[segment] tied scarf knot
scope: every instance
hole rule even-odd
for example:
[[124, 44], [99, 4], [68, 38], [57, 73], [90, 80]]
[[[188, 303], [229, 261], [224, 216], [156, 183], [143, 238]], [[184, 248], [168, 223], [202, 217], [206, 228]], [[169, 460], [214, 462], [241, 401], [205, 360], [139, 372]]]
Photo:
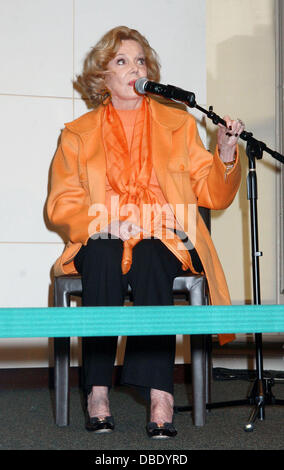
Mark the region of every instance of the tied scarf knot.
[[139, 193], [138, 188], [135, 184], [129, 184], [129, 194], [132, 199], [137, 199], [135, 198], [139, 197]]

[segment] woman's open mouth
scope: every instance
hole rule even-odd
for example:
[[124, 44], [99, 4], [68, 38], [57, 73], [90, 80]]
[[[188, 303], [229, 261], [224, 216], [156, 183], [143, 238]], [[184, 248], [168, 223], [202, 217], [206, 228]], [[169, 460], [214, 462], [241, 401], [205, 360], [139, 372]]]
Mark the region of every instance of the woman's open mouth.
[[131, 80], [128, 84], [128, 85], [133, 87], [135, 84], [136, 80]]

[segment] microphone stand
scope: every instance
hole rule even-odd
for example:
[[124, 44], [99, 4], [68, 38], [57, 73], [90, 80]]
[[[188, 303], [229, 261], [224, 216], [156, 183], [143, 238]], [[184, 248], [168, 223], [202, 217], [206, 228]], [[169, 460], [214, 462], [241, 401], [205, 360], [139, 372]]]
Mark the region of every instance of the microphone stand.
[[[253, 299], [255, 305], [261, 305], [259, 266], [259, 258], [263, 253], [259, 251], [258, 242], [257, 189], [257, 178], [255, 160], [261, 159], [265, 150], [268, 153], [279, 162], [284, 163], [284, 156], [268, 148], [265, 143], [256, 140], [251, 132], [243, 131], [240, 135], [241, 139], [247, 142], [246, 148], [246, 152], [248, 159], [249, 170], [247, 178], [247, 197], [250, 202], [251, 242], [253, 289]], [[255, 337], [256, 371], [257, 378], [247, 399], [216, 403], [206, 403], [206, 410], [228, 406], [254, 405], [248, 421], [244, 428], [245, 432], [251, 432], [254, 428], [254, 423], [258, 417], [261, 421], [265, 419], [265, 405], [284, 405], [284, 400], [276, 399], [273, 394], [271, 388], [274, 384], [274, 380], [270, 378], [264, 378], [263, 369], [262, 334], [258, 332]], [[216, 126], [220, 123], [226, 127], [226, 122], [219, 116], [213, 112], [212, 106], [207, 110], [196, 104], [195, 97], [193, 93], [188, 92], [189, 99], [183, 102], [190, 107], [195, 107], [206, 115]], [[185, 411], [191, 409], [191, 407], [176, 407], [176, 411]]]

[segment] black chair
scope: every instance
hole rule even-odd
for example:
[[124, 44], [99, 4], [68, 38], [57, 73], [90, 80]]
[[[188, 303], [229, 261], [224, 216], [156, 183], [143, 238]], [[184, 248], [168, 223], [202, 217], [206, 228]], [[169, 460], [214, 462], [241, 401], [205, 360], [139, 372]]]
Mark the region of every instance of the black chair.
[[[201, 426], [205, 425], [206, 407], [206, 403], [210, 403], [211, 363], [210, 348], [209, 346], [211, 338], [207, 335], [191, 335], [190, 343], [191, 347], [192, 380], [193, 394], [192, 412], [194, 425]], [[69, 423], [69, 377], [70, 355], [70, 337], [66, 338], [54, 338], [54, 371], [56, 424], [59, 426], [67, 426]], [[174, 279], [173, 292], [174, 296], [184, 296], [190, 305], [207, 305], [207, 284], [205, 276], [188, 274]], [[80, 276], [69, 275], [56, 277], [54, 281], [54, 307], [70, 307], [71, 296], [82, 296], [82, 285]], [[200, 209], [200, 212], [210, 229], [209, 211]], [[129, 285], [128, 293], [131, 297], [131, 289]], [[178, 409], [182, 412], [182, 406]]]

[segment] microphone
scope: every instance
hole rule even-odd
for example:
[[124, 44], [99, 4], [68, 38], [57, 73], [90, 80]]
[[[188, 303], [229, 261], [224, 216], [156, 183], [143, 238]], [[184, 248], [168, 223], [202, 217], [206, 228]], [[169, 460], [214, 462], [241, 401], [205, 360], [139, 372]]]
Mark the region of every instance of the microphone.
[[191, 92], [182, 89], [171, 85], [166, 85], [158, 83], [151, 81], [144, 77], [137, 79], [135, 83], [135, 87], [136, 91], [140, 94], [144, 94], [149, 93], [162, 96], [169, 99], [177, 101], [185, 102], [188, 106], [193, 107], [196, 105], [195, 98], [195, 94]]

